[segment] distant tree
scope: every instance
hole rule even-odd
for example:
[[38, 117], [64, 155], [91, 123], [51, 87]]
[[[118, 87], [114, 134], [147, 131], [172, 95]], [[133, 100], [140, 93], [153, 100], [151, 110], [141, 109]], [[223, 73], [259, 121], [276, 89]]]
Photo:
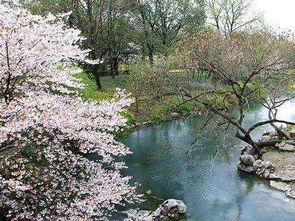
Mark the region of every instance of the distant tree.
[[149, 58], [151, 64], [153, 63], [155, 54], [159, 52], [164, 55], [168, 54], [174, 44], [181, 39], [182, 34], [202, 25], [205, 19], [202, 1], [200, 0], [183, 0], [179, 1], [169, 0], [135, 0], [133, 6], [136, 17], [136, 25], [143, 34], [142, 39], [144, 43], [144, 50]]
[[130, 83], [127, 89], [130, 91], [135, 100], [134, 104], [135, 108], [135, 112], [138, 114], [142, 112], [140, 112], [141, 107], [147, 106], [151, 103], [159, 102], [169, 91], [171, 85], [171, 81], [167, 75], [167, 70], [163, 68], [156, 64], [152, 66], [148, 63], [144, 62], [140, 62], [132, 65], [129, 78], [130, 79]]
[[111, 70], [111, 74], [113, 77], [120, 74], [119, 73], [118, 67], [120, 62], [129, 55], [135, 53], [134, 48], [131, 46], [134, 45], [136, 34], [135, 28], [131, 22], [132, 18], [130, 11], [129, 5], [126, 0], [108, 0], [107, 19], [107, 29], [108, 43], [107, 41], [108, 49], [108, 58], [110, 65]]
[[[278, 35], [261, 31], [253, 32], [240, 32], [234, 33], [230, 36], [225, 36], [217, 31], [203, 31], [195, 37], [187, 39], [186, 44], [190, 51], [189, 56], [191, 57], [193, 65], [210, 72], [215, 78], [217, 82], [215, 87], [203, 91], [195, 94], [182, 89], [181, 91], [184, 97], [201, 103], [206, 109], [210, 113], [220, 117], [221, 121], [221, 125], [232, 126], [236, 128], [236, 137], [252, 146], [260, 158], [262, 154], [261, 148], [272, 145], [287, 137], [280, 131], [281, 136], [279, 140], [273, 140], [266, 142], [258, 142], [254, 140], [251, 134], [256, 128], [266, 125], [271, 125], [279, 132], [279, 128], [275, 126], [275, 123], [291, 124], [295, 123], [277, 119], [277, 109], [283, 104], [294, 96], [287, 88], [294, 79], [294, 73], [292, 70], [295, 64], [294, 60], [295, 56], [295, 44], [292, 36]], [[251, 102], [258, 102], [269, 109], [269, 120], [258, 122], [249, 127], [244, 124], [246, 112]]]
[[[95, 60], [98, 59], [105, 61], [103, 64], [87, 66], [89, 71], [95, 76], [98, 88], [102, 87], [100, 80], [100, 76], [108, 74], [114, 76], [118, 75], [119, 62], [131, 53], [133, 49], [131, 46], [134, 41], [134, 29], [131, 22], [130, 9], [126, 0], [95, 0], [91, 1], [85, 0], [32, 0], [26, 5], [33, 13], [46, 15], [50, 12], [55, 14], [65, 12], [72, 11], [68, 24], [81, 30], [82, 34], [86, 39], [84, 42], [84, 48], [91, 48], [91, 58]], [[108, 73], [107, 66], [110, 70], [110, 73]]]
[[251, 11], [251, 7], [254, 0], [205, 0], [209, 21], [211, 24], [226, 35], [231, 35], [234, 31], [239, 31], [256, 23], [261, 20], [261, 16], [253, 11]]

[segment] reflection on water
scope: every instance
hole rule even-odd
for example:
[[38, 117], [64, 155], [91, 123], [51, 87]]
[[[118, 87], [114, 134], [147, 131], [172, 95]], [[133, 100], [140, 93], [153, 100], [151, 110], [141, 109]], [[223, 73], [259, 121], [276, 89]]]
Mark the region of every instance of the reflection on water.
[[[134, 176], [134, 180], [142, 184], [140, 191], [152, 190], [153, 194], [144, 205], [144, 209], [154, 210], [162, 199], [174, 198], [183, 200], [188, 206], [189, 210], [188, 220], [209, 221], [222, 220], [295, 220], [295, 200], [289, 200], [281, 193], [270, 189], [267, 183], [252, 176], [242, 174], [236, 171], [236, 163], [239, 157], [241, 142], [224, 134], [215, 135], [209, 132], [204, 132], [193, 146], [192, 144], [199, 132], [202, 118], [190, 118], [185, 120], [169, 122], [135, 132], [126, 139], [125, 143], [132, 148], [134, 154], [127, 159], [129, 168], [127, 174]], [[266, 110], [262, 109], [251, 110], [247, 117], [247, 124], [251, 124], [262, 118], [266, 118]], [[280, 114], [281, 118], [295, 120], [294, 103], [287, 103]], [[256, 138], [266, 128], [261, 128], [255, 132]]]

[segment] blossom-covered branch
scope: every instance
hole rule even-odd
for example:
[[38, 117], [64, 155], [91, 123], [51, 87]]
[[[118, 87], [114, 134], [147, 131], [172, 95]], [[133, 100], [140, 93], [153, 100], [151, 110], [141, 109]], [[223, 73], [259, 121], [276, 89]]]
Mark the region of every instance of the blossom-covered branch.
[[[116, 161], [115, 157], [129, 154], [130, 150], [114, 139], [115, 133], [126, 127], [126, 120], [121, 114], [126, 106], [130, 105], [132, 101], [124, 91], [118, 89], [116, 95], [112, 100], [99, 103], [85, 101], [77, 95], [75, 88], [84, 86], [72, 76], [81, 71], [74, 66], [69, 66], [69, 62], [73, 60], [84, 60], [89, 63], [86, 57], [88, 50], [81, 50], [78, 45], [83, 39], [78, 30], [67, 28], [62, 21], [67, 15], [42, 17], [33, 15], [23, 9], [12, 9], [0, 4], [0, 80], [0, 159], [0, 216], [14, 220], [86, 220], [96, 218], [102, 220], [108, 219], [110, 214], [116, 211], [116, 205], [122, 205], [140, 200], [139, 196], [135, 192], [135, 187], [129, 184], [130, 177], [124, 177], [119, 170], [126, 167], [124, 163]], [[87, 159], [87, 154], [95, 154], [96, 160]]]

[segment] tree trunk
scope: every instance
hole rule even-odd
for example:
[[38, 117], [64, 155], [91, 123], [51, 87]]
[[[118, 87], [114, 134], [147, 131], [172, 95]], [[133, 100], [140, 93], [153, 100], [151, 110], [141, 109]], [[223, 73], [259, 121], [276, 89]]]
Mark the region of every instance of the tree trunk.
[[270, 125], [275, 129], [280, 139], [281, 140], [285, 138], [289, 140], [290, 139], [291, 139], [290, 135], [289, 137], [288, 134], [278, 128], [275, 124], [271, 123]]
[[154, 56], [153, 49], [148, 48], [150, 49], [147, 51], [149, 51], [148, 55], [150, 63], [152, 66], [154, 63]]
[[119, 65], [118, 58], [114, 58], [116, 57], [110, 59], [111, 72], [111, 76], [114, 78], [119, 75]]
[[[101, 82], [100, 80], [99, 65], [95, 64], [96, 65], [91, 65], [90, 68], [91, 72], [94, 76], [95, 78], [96, 84], [99, 90], [103, 89], [102, 88]], [[95, 60], [97, 59], [97, 57], [95, 53], [95, 51], [91, 51], [90, 54], [92, 59]]]
[[139, 105], [138, 98], [139, 97], [135, 96], [135, 103], [136, 111], [137, 115], [139, 112]]
[[258, 157], [258, 159], [261, 159], [263, 154], [261, 150], [262, 147], [257, 145], [253, 140], [251, 136], [250, 135], [244, 136], [239, 135], [241, 134], [237, 134], [236, 137], [252, 146], [255, 151], [255, 155], [256, 153]]
[[279, 143], [283, 141], [279, 139], [274, 139], [272, 140], [261, 142], [256, 143], [256, 145], [260, 148], [268, 147], [270, 146], [274, 146]]
[[92, 73], [95, 77], [96, 84], [98, 88], [98, 89], [102, 89], [102, 87], [100, 79], [99, 69], [98, 65], [94, 65], [92, 69]]

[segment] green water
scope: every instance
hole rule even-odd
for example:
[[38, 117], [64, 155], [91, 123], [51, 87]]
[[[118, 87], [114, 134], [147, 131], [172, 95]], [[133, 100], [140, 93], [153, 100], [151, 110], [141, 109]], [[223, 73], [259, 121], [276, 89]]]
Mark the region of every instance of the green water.
[[[202, 122], [202, 117], [193, 117], [185, 120], [168, 122], [136, 131], [124, 141], [135, 152], [126, 160], [129, 167], [126, 173], [134, 177], [132, 180], [141, 184], [140, 192], [152, 191], [152, 195], [148, 197], [146, 202], [140, 208], [153, 210], [165, 199], [173, 198], [182, 200], [188, 205], [188, 215], [187, 220], [205, 221], [236, 220], [244, 220], [251, 221], [260, 220], [287, 221], [295, 220], [295, 200], [288, 199], [280, 192], [271, 189], [266, 182], [253, 176], [240, 173], [236, 170], [236, 164], [238, 160], [242, 143], [229, 136], [230, 132], [215, 134], [210, 130], [204, 131], [200, 134], [199, 128]], [[247, 125], [266, 117], [266, 111], [260, 107], [247, 113]], [[288, 103], [280, 113], [280, 118], [295, 120], [295, 103]], [[265, 128], [255, 131], [255, 138], [259, 136]], [[201, 135], [194, 145], [192, 145], [197, 135]]]

